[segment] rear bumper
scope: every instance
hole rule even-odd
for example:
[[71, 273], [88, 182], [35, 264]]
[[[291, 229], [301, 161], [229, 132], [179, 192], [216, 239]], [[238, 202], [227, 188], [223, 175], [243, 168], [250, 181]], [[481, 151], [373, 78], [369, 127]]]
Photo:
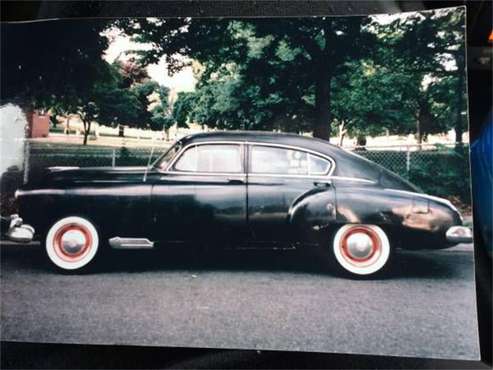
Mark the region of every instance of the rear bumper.
[[28, 243], [32, 241], [34, 236], [35, 231], [33, 227], [27, 224], [23, 224], [23, 220], [17, 215], [15, 214], [10, 216], [9, 224], [8, 229], [5, 234], [6, 238], [11, 241], [21, 243]]
[[452, 226], [447, 230], [446, 235], [447, 242], [452, 243], [450, 244], [467, 243], [471, 243], [473, 240], [473, 236], [472, 231], [470, 228], [463, 226]]

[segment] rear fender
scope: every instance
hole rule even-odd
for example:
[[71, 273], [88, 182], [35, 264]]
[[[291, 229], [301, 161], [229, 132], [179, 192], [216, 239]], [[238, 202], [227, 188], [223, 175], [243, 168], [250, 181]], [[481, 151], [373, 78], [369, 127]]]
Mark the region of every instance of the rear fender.
[[332, 187], [325, 189], [312, 189], [299, 197], [293, 202], [289, 210], [289, 222], [292, 226], [292, 228], [296, 234], [298, 239], [301, 237], [306, 241], [311, 241], [316, 242], [320, 231], [326, 230], [334, 223], [336, 216], [336, 202], [335, 189]]

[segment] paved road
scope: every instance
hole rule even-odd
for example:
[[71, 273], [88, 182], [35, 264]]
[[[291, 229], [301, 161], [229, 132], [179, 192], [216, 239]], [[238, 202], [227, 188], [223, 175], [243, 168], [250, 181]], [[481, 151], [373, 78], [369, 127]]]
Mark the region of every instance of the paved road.
[[194, 253], [177, 254], [160, 252], [120, 253], [110, 262], [106, 270], [86, 275], [63, 275], [50, 271], [45, 264], [43, 252], [39, 247], [1, 245], [1, 340], [107, 344], [123, 344], [292, 350], [395, 355], [419, 357], [478, 359], [478, 352], [472, 245], [463, 245], [447, 250], [427, 252], [406, 252], [399, 255], [395, 270], [390, 278], [378, 280], [350, 280], [331, 275], [313, 255], [305, 255], [298, 252], [227, 252], [217, 255]]

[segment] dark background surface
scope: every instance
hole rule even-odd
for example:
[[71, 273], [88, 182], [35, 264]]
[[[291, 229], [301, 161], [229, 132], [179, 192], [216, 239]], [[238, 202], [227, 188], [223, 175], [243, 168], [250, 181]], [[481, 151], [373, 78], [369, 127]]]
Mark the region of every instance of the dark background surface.
[[[155, 347], [139, 347], [20, 343], [2, 342], [1, 351], [1, 368], [8, 368], [244, 368], [439, 368], [444, 369], [461, 368], [491, 368], [491, 259], [487, 256], [480, 237], [476, 234], [476, 271], [481, 352], [482, 362], [420, 359], [410, 358], [313, 353], [222, 350]], [[1, 21], [22, 21], [59, 18], [145, 16], [291, 16], [368, 14], [401, 12], [463, 5], [467, 5], [468, 80], [470, 127], [471, 143], [477, 138], [491, 108], [492, 95], [491, 84], [491, 71], [478, 65], [472, 48], [491, 47], [487, 40], [492, 29], [491, 22], [492, 7], [489, 1], [371, 1], [365, 2], [351, 1], [208, 1], [116, 2], [67, 2], [47, 1], [29, 2], [3, 1], [1, 5]]]

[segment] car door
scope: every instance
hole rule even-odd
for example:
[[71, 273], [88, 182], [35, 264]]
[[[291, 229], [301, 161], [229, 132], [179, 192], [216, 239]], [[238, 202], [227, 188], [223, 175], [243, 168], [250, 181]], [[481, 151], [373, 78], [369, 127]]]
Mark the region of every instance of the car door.
[[244, 147], [242, 143], [235, 142], [229, 143], [200, 143], [187, 146], [178, 157], [162, 175], [159, 181], [153, 186], [152, 201], [155, 216], [156, 234], [159, 240], [167, 241], [236, 242], [244, 239], [247, 232], [246, 207], [246, 176], [244, 162]]
[[[301, 237], [289, 222], [290, 214], [294, 209], [295, 205], [308, 196], [323, 192], [327, 202], [326, 210], [335, 204], [335, 192], [330, 180], [327, 176], [333, 164], [329, 159], [304, 150], [303, 149], [269, 144], [250, 144], [248, 150], [248, 181], [247, 185], [249, 226], [253, 242], [268, 246], [270, 242], [294, 242], [299, 241]], [[333, 212], [329, 212], [328, 217], [332, 219]]]

